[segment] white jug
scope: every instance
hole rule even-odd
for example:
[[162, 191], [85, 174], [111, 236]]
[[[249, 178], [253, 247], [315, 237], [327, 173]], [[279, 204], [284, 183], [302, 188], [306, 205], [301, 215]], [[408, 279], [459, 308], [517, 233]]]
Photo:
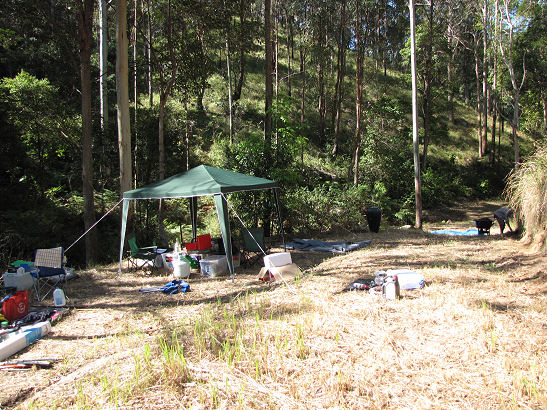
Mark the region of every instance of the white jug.
[[65, 306], [66, 302], [66, 300], [65, 295], [63, 290], [59, 288], [56, 288], [53, 293], [53, 297], [55, 306], [62, 307], [60, 306]]

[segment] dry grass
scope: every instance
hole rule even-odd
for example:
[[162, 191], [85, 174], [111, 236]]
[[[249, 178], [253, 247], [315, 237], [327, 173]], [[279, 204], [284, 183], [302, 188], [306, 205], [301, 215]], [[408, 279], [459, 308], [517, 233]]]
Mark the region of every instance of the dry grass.
[[519, 219], [523, 221], [527, 239], [540, 249], [546, 244], [547, 230], [547, 147], [541, 147], [531, 156], [517, 169], [509, 176], [505, 194], [509, 198], [511, 207], [515, 210]]
[[[255, 280], [258, 268], [239, 272], [234, 284], [227, 278], [216, 280], [190, 279], [192, 292], [178, 295], [140, 294], [138, 288], [161, 285], [170, 279], [160, 275], [126, 274], [118, 281], [115, 267], [79, 273], [82, 277], [66, 285], [71, 313], [53, 327], [52, 333], [20, 354], [19, 358], [63, 358], [53, 369], [2, 374], [1, 407], [42, 408], [291, 408], [547, 408], [547, 350], [546, 255], [529, 253], [517, 240], [494, 234], [489, 237], [439, 237], [411, 230], [388, 229], [376, 234], [344, 234], [345, 240], [373, 239], [372, 247], [344, 255], [292, 252], [293, 258], [305, 272], [302, 277], [284, 284], [264, 284]], [[343, 291], [353, 280], [371, 275], [375, 269], [409, 268], [423, 273], [429, 285], [418, 291], [403, 291], [401, 299], [392, 302], [362, 291]], [[474, 215], [466, 214], [447, 226], [451, 227], [470, 226]]]

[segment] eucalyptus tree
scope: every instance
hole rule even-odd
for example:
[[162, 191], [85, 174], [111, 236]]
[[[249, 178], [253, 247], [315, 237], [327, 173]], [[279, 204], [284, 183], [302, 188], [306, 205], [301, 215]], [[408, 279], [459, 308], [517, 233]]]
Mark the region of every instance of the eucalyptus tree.
[[[116, 10], [117, 23], [116, 26], [116, 85], [117, 107], [118, 145], [119, 158], [120, 188], [121, 194], [132, 189], [132, 164], [131, 141], [129, 101], [128, 66], [128, 47], [129, 45], [127, 27], [127, 0], [118, 0]], [[131, 216], [127, 219], [131, 222]]]
[[272, 0], [264, 0], [264, 32], [266, 69], [265, 76], [265, 109], [264, 132], [264, 138], [267, 144], [270, 146], [272, 134], [272, 114], [273, 90], [273, 65], [274, 51], [272, 41]]
[[[86, 231], [91, 229], [95, 222], [94, 196], [93, 179], [93, 135], [92, 102], [91, 59], [93, 32], [92, 33], [95, 4], [95, 0], [77, 0], [76, 5], [80, 51], [80, 71], [81, 87], [82, 137], [82, 175], [84, 207], [84, 224]], [[86, 246], [86, 262], [88, 265], [95, 261], [96, 243], [96, 231], [91, 231], [85, 236]]]
[[333, 143], [332, 154], [335, 155], [338, 153], [339, 145], [340, 125], [341, 115], [341, 105], [343, 96], [342, 91], [343, 90], [342, 86], [346, 70], [346, 50], [348, 46], [348, 40], [349, 36], [346, 33], [346, 0], [341, 0], [339, 10], [339, 24], [336, 38], [337, 48], [336, 81], [334, 95], [334, 105], [333, 109], [334, 121], [334, 139]]
[[526, 61], [524, 57], [523, 62], [523, 69], [520, 76], [516, 69], [515, 64], [514, 54], [516, 46], [516, 32], [519, 28], [519, 25], [523, 25], [527, 23], [526, 19], [518, 15], [518, 9], [521, 1], [501, 0], [499, 5], [501, 18], [501, 30], [499, 30], [498, 44], [503, 61], [508, 71], [512, 90], [512, 102], [513, 114], [511, 122], [514, 153], [514, 164], [517, 169], [520, 162], [520, 150], [517, 132], [519, 124], [519, 98], [526, 76]]
[[517, 43], [517, 61], [516, 68], [520, 70], [524, 59], [526, 60], [527, 80], [522, 100], [523, 104], [523, 121], [527, 131], [538, 142], [547, 138], [547, 4], [543, 2], [543, 5], [538, 4], [529, 6], [530, 22], [526, 30], [520, 33]]

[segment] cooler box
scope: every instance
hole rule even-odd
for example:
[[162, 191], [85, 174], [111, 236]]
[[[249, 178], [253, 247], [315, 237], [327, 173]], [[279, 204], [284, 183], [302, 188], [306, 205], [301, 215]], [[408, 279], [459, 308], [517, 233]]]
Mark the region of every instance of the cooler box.
[[228, 270], [228, 265], [226, 255], [213, 255], [208, 257], [207, 257], [200, 260], [200, 264], [201, 274], [205, 276], [213, 277], [227, 274]]
[[289, 252], [282, 252], [280, 253], [275, 253], [268, 255], [264, 256], [264, 264], [265, 268], [278, 267], [292, 264], [292, 259]]
[[26, 272], [20, 273], [21, 272], [10, 273], [4, 273], [2, 277], [4, 283], [4, 287], [8, 288], [11, 287], [15, 288], [19, 291], [27, 290], [31, 288], [34, 284], [34, 279], [30, 272]]

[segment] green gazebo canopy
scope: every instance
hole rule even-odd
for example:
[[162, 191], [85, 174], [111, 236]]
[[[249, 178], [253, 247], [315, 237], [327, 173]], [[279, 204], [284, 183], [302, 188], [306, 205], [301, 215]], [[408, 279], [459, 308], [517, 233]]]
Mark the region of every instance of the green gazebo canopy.
[[197, 197], [209, 195], [214, 196], [220, 228], [224, 242], [230, 274], [233, 280], [233, 264], [231, 252], [231, 238], [227, 204], [225, 194], [235, 192], [268, 189], [273, 189], [281, 232], [282, 228], [277, 190], [278, 186], [275, 181], [204, 165], [201, 165], [192, 169], [140, 188], [124, 192], [123, 197], [123, 205], [120, 250], [120, 263], [119, 272], [121, 272], [127, 217], [130, 200], [147, 199], [190, 198], [193, 232], [195, 237], [197, 218]]

